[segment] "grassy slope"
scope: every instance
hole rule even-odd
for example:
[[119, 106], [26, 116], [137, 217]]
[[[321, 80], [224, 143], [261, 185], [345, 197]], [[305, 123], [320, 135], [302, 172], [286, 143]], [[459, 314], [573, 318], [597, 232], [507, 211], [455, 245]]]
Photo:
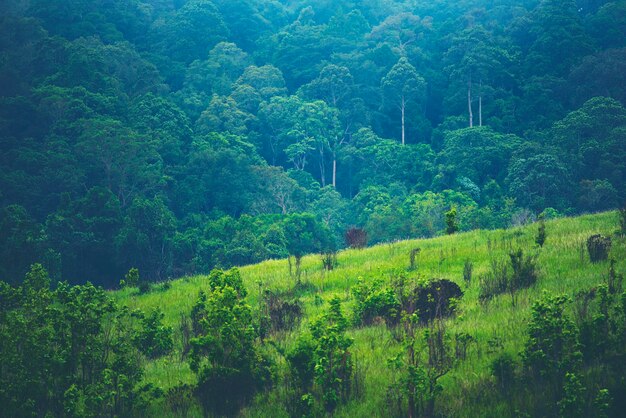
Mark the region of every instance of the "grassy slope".
[[[616, 211], [601, 214], [547, 221], [547, 242], [540, 252], [534, 243], [537, 226], [491, 231], [476, 231], [450, 236], [380, 245], [362, 250], [348, 250], [338, 253], [338, 267], [330, 272], [322, 272], [319, 256], [310, 256], [303, 259], [303, 281], [310, 283], [309, 291], [301, 293], [308, 319], [325, 306], [318, 302], [338, 294], [345, 302], [344, 311], [350, 314], [351, 300], [350, 289], [357, 279], [389, 278], [398, 275], [446, 278], [457, 282], [465, 291], [457, 317], [449, 322], [450, 332], [468, 332], [478, 341], [471, 347], [469, 357], [441, 380], [444, 388], [437, 404], [447, 416], [508, 415], [505, 405], [493, 403], [486, 406], [476, 395], [487, 389], [490, 381], [489, 363], [502, 349], [516, 355], [522, 350], [531, 303], [545, 290], [572, 295], [578, 290], [589, 288], [605, 280], [609, 263], [590, 264], [584, 245], [587, 237], [595, 233], [614, 234], [618, 224]], [[385, 416], [384, 392], [392, 377], [385, 365], [385, 360], [401, 349], [383, 325], [349, 331], [355, 342], [353, 349], [358, 367], [365, 375], [363, 396], [338, 409], [337, 416]], [[519, 248], [539, 252], [540, 277], [537, 286], [519, 293], [517, 305], [513, 307], [509, 295], [502, 295], [485, 306], [478, 303], [479, 283], [478, 277], [486, 272], [491, 259], [508, 258], [508, 251]], [[114, 294], [121, 303], [146, 310], [159, 306], [165, 313], [165, 321], [176, 330], [182, 313], [189, 314], [199, 290], [205, 288], [203, 275], [174, 281], [169, 290], [157, 290], [145, 295], [136, 295], [134, 289], [125, 289]], [[249, 304], [256, 306], [260, 286], [272, 289], [288, 289], [293, 285], [286, 260], [272, 260], [239, 269], [249, 292]], [[180, 382], [193, 382], [193, 376], [186, 363], [179, 361], [179, 354], [147, 364], [147, 380], [166, 389]], [[281, 416], [271, 402], [280, 394], [275, 391], [258, 399], [244, 414], [248, 416]], [[611, 256], [617, 260], [617, 272], [626, 272], [626, 246], [623, 239], [614, 239]], [[474, 262], [473, 280], [468, 288], [463, 282], [462, 273], [465, 260]], [[410, 250], [417, 247], [422, 249], [417, 259], [418, 270], [407, 271]], [[275, 338], [279, 347], [288, 346], [296, 333]], [[503, 347], [494, 353], [488, 342], [499, 340]], [[301, 327], [308, 326], [305, 319]]]

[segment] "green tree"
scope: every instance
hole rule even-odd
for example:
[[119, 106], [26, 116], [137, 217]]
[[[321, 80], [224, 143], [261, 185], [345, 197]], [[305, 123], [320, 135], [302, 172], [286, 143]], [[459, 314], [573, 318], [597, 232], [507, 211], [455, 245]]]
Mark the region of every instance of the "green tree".
[[[330, 239], [328, 231], [324, 226], [317, 222], [313, 215], [306, 213], [300, 214], [296, 213], [290, 215], [285, 218], [283, 225], [289, 256], [290, 274], [294, 274], [298, 283], [300, 282], [300, 270], [302, 257], [307, 254], [315, 253], [319, 253], [331, 247]], [[295, 273], [291, 269], [291, 257], [295, 258]]]
[[411, 102], [419, 103], [422, 100], [425, 93], [426, 83], [413, 66], [408, 61], [405, 57], [402, 57], [391, 69], [381, 81], [381, 85], [383, 93], [384, 102], [399, 109], [401, 116], [401, 144], [405, 145], [405, 121], [407, 105]]
[[450, 235], [451, 234], [453, 234], [458, 231], [459, 227], [458, 228], [457, 217], [457, 211], [456, 207], [452, 207], [445, 215], [446, 227], [446, 233]]
[[345, 335], [348, 323], [341, 310], [341, 300], [336, 297], [330, 300], [328, 311], [311, 324], [310, 330], [315, 346], [314, 381], [320, 388], [325, 409], [329, 412], [333, 411], [340, 404], [346, 402], [350, 394], [353, 369], [353, 362], [350, 348], [354, 341]]
[[215, 270], [209, 276], [210, 293], [201, 295], [192, 312], [192, 319], [194, 323], [195, 337], [190, 340], [191, 348], [189, 359], [192, 371], [197, 375], [198, 382], [196, 391], [206, 415], [212, 413], [223, 416], [235, 414], [269, 378], [265, 365], [257, 352], [254, 342], [256, 336], [254, 328], [251, 308], [245, 301], [246, 292], [237, 269], [226, 272]]
[[134, 200], [128, 211], [122, 227], [115, 240], [119, 260], [124, 265], [129, 267], [134, 264], [152, 281], [162, 280], [168, 277], [171, 266], [172, 249], [171, 248], [173, 235], [176, 229], [176, 219], [160, 197], [152, 199], [138, 198]]

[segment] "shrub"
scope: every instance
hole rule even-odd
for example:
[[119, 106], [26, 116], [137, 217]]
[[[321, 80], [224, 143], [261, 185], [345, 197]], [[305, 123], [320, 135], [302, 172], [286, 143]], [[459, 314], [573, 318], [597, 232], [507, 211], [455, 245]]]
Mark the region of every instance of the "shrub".
[[324, 270], [330, 271], [334, 269], [337, 265], [337, 256], [336, 252], [332, 251], [333, 252], [326, 252], [321, 255], [322, 265]]
[[133, 267], [128, 272], [125, 276], [125, 283], [127, 286], [134, 287], [139, 285], [140, 278], [139, 271], [138, 269]]
[[508, 287], [508, 266], [506, 262], [493, 259], [490, 263], [490, 270], [485, 275], [480, 277], [480, 286], [479, 299], [482, 304], [490, 300], [494, 297], [507, 291]]
[[194, 405], [193, 388], [189, 384], [180, 384], [169, 389], [165, 396], [166, 402], [170, 409], [176, 416], [185, 417], [187, 416], [190, 409]]
[[515, 295], [518, 290], [529, 287], [536, 283], [538, 275], [536, 261], [537, 255], [524, 255], [523, 250], [519, 249], [517, 251], [509, 253], [511, 268], [512, 272], [509, 276], [508, 264], [504, 261], [492, 260], [490, 264], [490, 270], [486, 275], [481, 278], [481, 287], [479, 295], [479, 301], [485, 302], [502, 293], [509, 292], [515, 304]]
[[528, 326], [528, 336], [522, 356], [524, 363], [529, 369], [533, 377], [543, 379], [553, 384], [554, 393], [558, 393], [562, 387], [566, 372], [576, 370], [580, 362], [582, 355], [579, 349], [578, 331], [574, 323], [565, 312], [566, 305], [570, 300], [564, 295], [553, 296], [545, 292], [541, 299], [535, 302], [532, 306], [531, 320]]
[[621, 235], [626, 235], [626, 204], [623, 208], [619, 209], [619, 217], [620, 231]]
[[446, 231], [447, 234], [453, 234], [459, 230], [457, 219], [457, 211], [456, 207], [452, 207], [449, 211], [445, 213]]
[[518, 249], [517, 251], [509, 254], [512, 268], [513, 270], [509, 285], [509, 292], [514, 293], [520, 289], [529, 287], [535, 284], [537, 280], [537, 268], [536, 263], [537, 255], [524, 255], [522, 250]]
[[153, 359], [167, 354], [171, 352], [173, 348], [172, 328], [162, 324], [164, 315], [159, 308], [155, 308], [148, 316], [141, 314], [139, 315], [142, 325], [141, 329], [134, 338], [134, 342], [137, 348], [148, 357]]
[[376, 321], [374, 320], [380, 317], [384, 319], [387, 324], [391, 326], [397, 324], [399, 319], [400, 303], [397, 298], [393, 289], [389, 287], [384, 287], [382, 280], [376, 280], [369, 285], [359, 278], [357, 285], [353, 286], [352, 293], [356, 301], [353, 312], [353, 322], [357, 325], [369, 325]]
[[538, 230], [535, 239], [536, 244], [540, 246], [538, 247], [543, 247], [544, 244], [546, 239], [545, 221], [544, 221], [543, 217], [540, 216]]
[[196, 392], [205, 414], [234, 416], [256, 391], [270, 382], [269, 362], [257, 350], [255, 340], [257, 336], [254, 330], [252, 312], [244, 298], [247, 293], [237, 269], [226, 272], [215, 270], [209, 275], [210, 293], [201, 292], [197, 301], [192, 310], [192, 326], [196, 337], [190, 339], [191, 350], [189, 356], [190, 368], [198, 377]]
[[456, 307], [456, 300], [462, 297], [463, 293], [460, 287], [455, 283], [446, 279], [434, 279], [426, 284], [418, 285], [411, 291], [406, 299], [402, 301], [402, 310], [410, 314], [417, 313], [420, 323], [425, 324], [430, 322], [437, 318], [443, 318], [453, 314]]
[[139, 280], [139, 284], [138, 289], [140, 294], [145, 294], [150, 292], [152, 288], [152, 284], [146, 281], [142, 281], [144, 280], [140, 281]]
[[298, 298], [293, 299], [289, 299], [269, 290], [265, 290], [263, 297], [263, 301], [265, 305], [266, 313], [268, 315], [270, 322], [270, 328], [273, 332], [284, 330], [291, 330], [300, 323], [301, 318], [303, 314], [302, 302]]
[[516, 364], [515, 360], [511, 354], [504, 352], [493, 360], [490, 367], [492, 374], [495, 378], [499, 389], [506, 394], [509, 392], [515, 380], [515, 368]]
[[340, 404], [347, 400], [351, 392], [353, 372], [353, 364], [351, 351], [352, 340], [344, 334], [348, 326], [348, 322], [341, 311], [341, 301], [336, 297], [330, 300], [330, 306], [326, 312], [311, 322], [310, 329], [310, 335], [305, 334], [299, 338], [294, 349], [289, 352], [286, 356], [296, 388], [296, 393], [304, 403], [297, 402], [295, 413], [301, 416], [302, 412], [311, 411], [314, 397], [324, 405], [327, 412], [331, 412]]
[[345, 241], [347, 245], [351, 248], [362, 249], [367, 245], [368, 238], [367, 233], [363, 228], [352, 227], [346, 231], [345, 236]]
[[587, 248], [591, 262], [594, 263], [602, 261], [607, 260], [608, 256], [611, 246], [611, 238], [598, 234], [590, 236], [587, 240]]

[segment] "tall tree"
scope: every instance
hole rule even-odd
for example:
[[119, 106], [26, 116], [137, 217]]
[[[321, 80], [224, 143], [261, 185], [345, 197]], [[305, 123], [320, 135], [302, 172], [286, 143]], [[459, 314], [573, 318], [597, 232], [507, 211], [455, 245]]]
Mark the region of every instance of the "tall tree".
[[414, 66], [410, 64], [406, 58], [402, 57], [391, 69], [387, 75], [382, 80], [381, 85], [383, 92], [383, 102], [392, 104], [400, 110], [401, 116], [401, 144], [405, 145], [405, 122], [407, 105], [411, 102], [418, 102], [422, 100], [425, 94], [426, 82], [417, 72]]

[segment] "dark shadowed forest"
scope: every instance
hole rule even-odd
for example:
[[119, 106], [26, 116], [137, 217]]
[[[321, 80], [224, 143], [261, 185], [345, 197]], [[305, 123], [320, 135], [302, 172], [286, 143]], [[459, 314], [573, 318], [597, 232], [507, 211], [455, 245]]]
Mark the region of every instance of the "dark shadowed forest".
[[288, 256], [298, 244], [289, 242], [289, 228], [313, 228], [305, 253], [342, 248], [348, 227], [364, 228], [370, 243], [436, 235], [445, 231], [445, 212], [456, 207], [460, 231], [524, 224], [543, 212], [546, 218], [616, 208], [626, 199], [626, 3], [622, 1], [392, 1], [152, 0], [15, 1], [0, 5], [0, 277], [11, 282], [20, 281], [33, 261], [42, 262], [54, 280], [91, 281], [112, 288], [132, 266], [152, 281]]

